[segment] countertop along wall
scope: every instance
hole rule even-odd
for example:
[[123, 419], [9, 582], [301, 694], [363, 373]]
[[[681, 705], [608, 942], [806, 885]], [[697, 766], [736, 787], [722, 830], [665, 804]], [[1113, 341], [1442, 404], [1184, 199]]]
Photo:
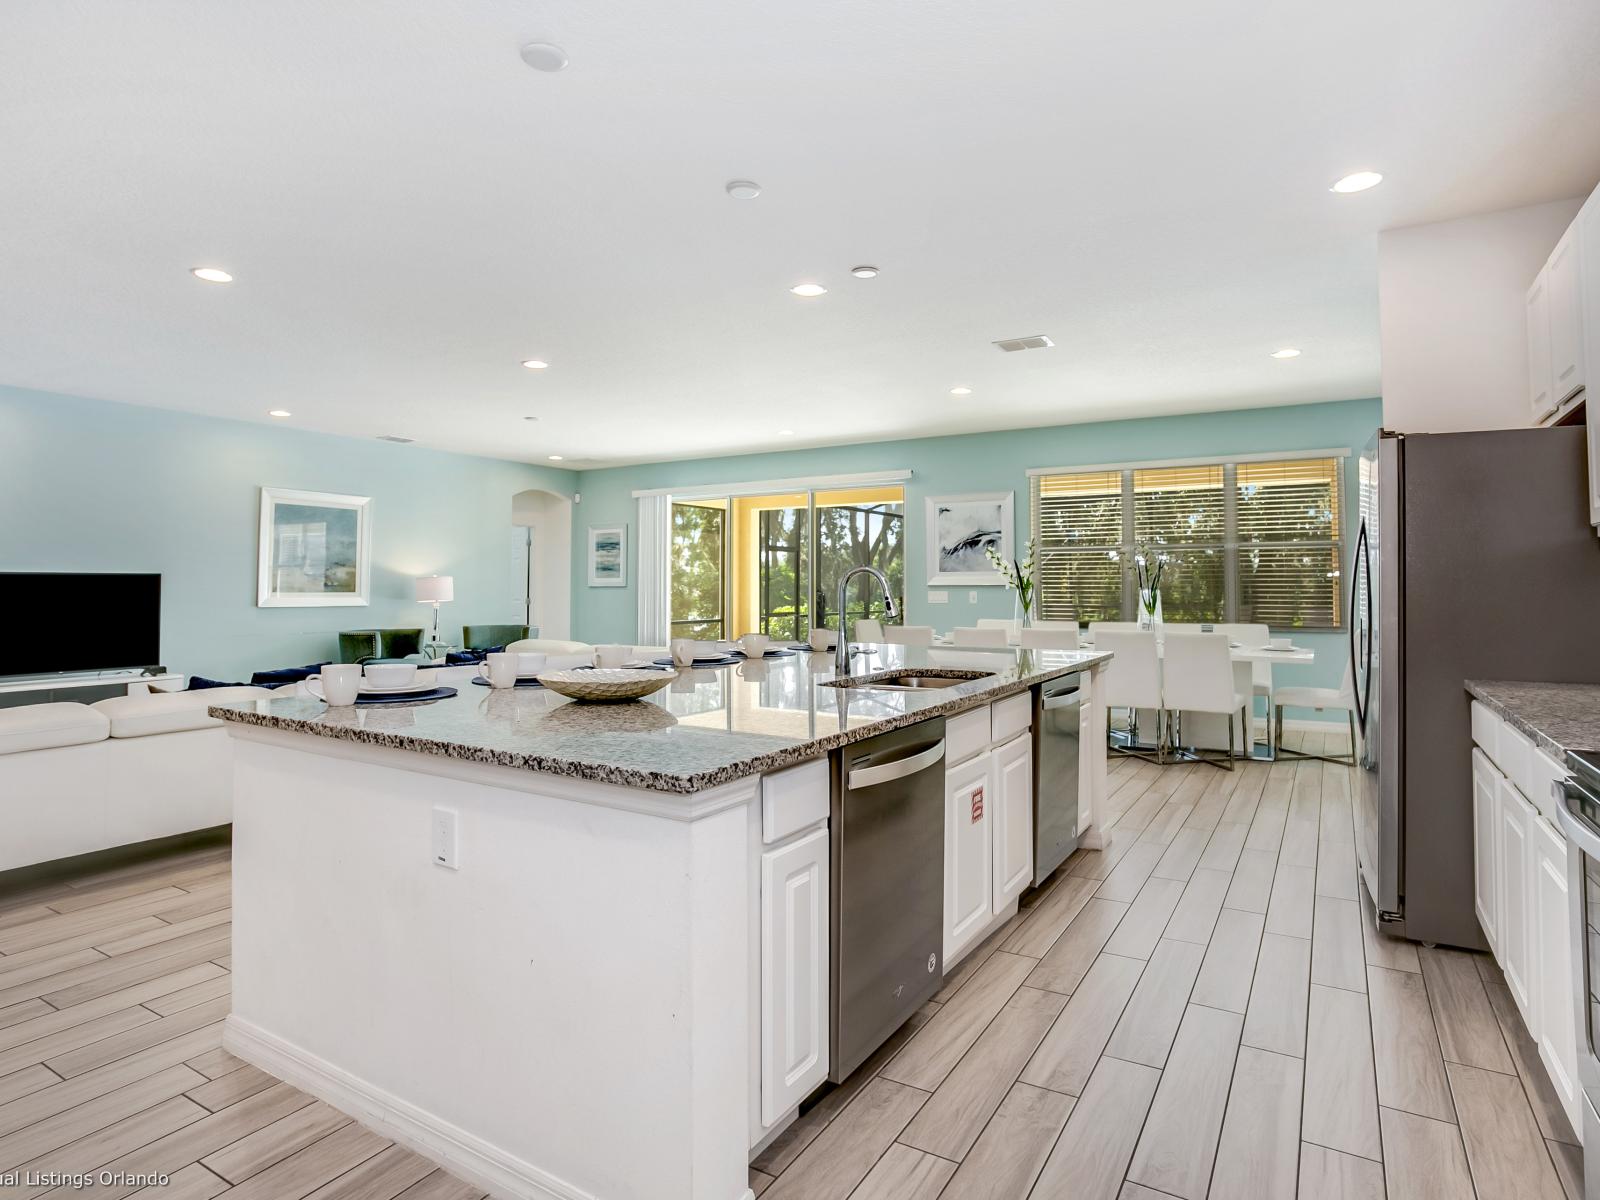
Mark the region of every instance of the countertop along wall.
[[[441, 633], [458, 639], [462, 623], [521, 621], [523, 612], [514, 599], [510, 545], [513, 495], [534, 487], [569, 496], [576, 490], [574, 472], [357, 439], [0, 386], [0, 571], [160, 572], [163, 576], [161, 651], [165, 665], [176, 672], [228, 679], [247, 678], [252, 670], [332, 658], [338, 629], [429, 626], [432, 609], [413, 600], [413, 577], [435, 573], [454, 575], [456, 600], [441, 609]], [[372, 496], [372, 602], [366, 607], [288, 609], [256, 607], [259, 489], [266, 486]], [[37, 628], [10, 628], [8, 636], [36, 638], [94, 637], [94, 631], [53, 629], [46, 620]]]
[[[1014, 490], [1018, 552], [1029, 532], [1029, 468], [1108, 464], [1308, 449], [1349, 448], [1345, 479], [1346, 555], [1356, 526], [1356, 464], [1361, 449], [1380, 424], [1381, 401], [1363, 400], [1040, 428], [660, 463], [580, 472], [577, 485], [582, 498], [574, 513], [574, 637], [593, 643], [633, 642], [637, 627], [637, 504], [632, 491], [846, 474], [905, 468], [914, 472], [907, 484], [907, 623], [947, 628], [971, 625], [977, 617], [1012, 617], [1015, 600], [1004, 587], [930, 589], [926, 582], [923, 501], [927, 495]], [[588, 526], [621, 522], [629, 525], [628, 588], [588, 588], [584, 533]], [[1279, 668], [1277, 681], [1284, 685], [1338, 686], [1347, 658], [1345, 633], [1300, 635], [1298, 640], [1318, 651], [1313, 666]], [[928, 591], [945, 590], [948, 604], [929, 604]]]

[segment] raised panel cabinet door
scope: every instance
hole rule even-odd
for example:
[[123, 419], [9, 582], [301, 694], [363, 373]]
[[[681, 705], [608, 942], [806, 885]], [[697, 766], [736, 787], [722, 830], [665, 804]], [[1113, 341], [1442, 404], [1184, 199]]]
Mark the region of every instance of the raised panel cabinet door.
[[828, 1071], [829, 873], [829, 830], [821, 828], [761, 855], [761, 1125], [770, 1126], [825, 1080]]
[[1511, 783], [1502, 777], [1498, 782], [1500, 820], [1497, 847], [1496, 893], [1498, 902], [1497, 921], [1500, 937], [1500, 963], [1508, 986], [1531, 1033], [1537, 1039], [1537, 1012], [1532, 1002], [1532, 975], [1530, 969], [1529, 873], [1530, 853], [1529, 841], [1530, 819], [1537, 819], [1537, 814]]
[[946, 781], [945, 858], [945, 902], [944, 959], [947, 971], [970, 942], [985, 928], [993, 911], [992, 810], [991, 754], [987, 751], [948, 771]]
[[1532, 835], [1533, 859], [1532, 951], [1536, 966], [1539, 1025], [1537, 1040], [1540, 1056], [1553, 1086], [1576, 1130], [1582, 1128], [1577, 1071], [1577, 1042], [1575, 1007], [1573, 1000], [1574, 978], [1571, 972], [1571, 924], [1565, 838], [1542, 818], [1535, 818]]
[[992, 846], [993, 850], [993, 912], [1000, 913], [1031, 884], [1033, 873], [1033, 783], [1032, 732], [1019, 735], [992, 752], [993, 806]]
[[1584, 319], [1580, 254], [1581, 227], [1576, 221], [1563, 236], [1552, 253], [1547, 267], [1552, 389], [1551, 400], [1559, 405], [1585, 385]]
[[1079, 785], [1077, 833], [1081, 835], [1090, 825], [1103, 797], [1104, 781], [1107, 760], [1106, 735], [1098, 717], [1103, 712], [1096, 693], [1098, 679], [1083, 690], [1079, 711]]
[[1552, 393], [1552, 367], [1550, 335], [1548, 273], [1542, 269], [1527, 294], [1526, 309], [1526, 329], [1528, 356], [1530, 418], [1533, 424], [1538, 424], [1556, 408]]
[[[1584, 205], [1576, 219], [1579, 286], [1585, 362], [1585, 370], [1600, 370], [1600, 190], [1596, 190]], [[1600, 419], [1589, 419], [1588, 424], [1590, 516], [1592, 524], [1600, 526]]]
[[1495, 877], [1496, 873], [1495, 839], [1498, 825], [1498, 774], [1482, 751], [1475, 748], [1472, 752], [1472, 804], [1474, 827], [1474, 889], [1475, 912], [1493, 953], [1499, 955]]

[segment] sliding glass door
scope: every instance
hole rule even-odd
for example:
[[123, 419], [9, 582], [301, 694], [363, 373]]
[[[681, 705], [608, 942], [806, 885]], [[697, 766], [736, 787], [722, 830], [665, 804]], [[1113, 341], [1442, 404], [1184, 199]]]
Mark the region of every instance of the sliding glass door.
[[[804, 640], [815, 624], [837, 628], [838, 581], [855, 565], [874, 565], [887, 574], [897, 603], [904, 607], [904, 488], [894, 486], [674, 501], [672, 506], [671, 589], [672, 636], [722, 639], [756, 631], [778, 640]], [[846, 607], [847, 631], [862, 617], [886, 619], [883, 592], [865, 578], [853, 586]]]

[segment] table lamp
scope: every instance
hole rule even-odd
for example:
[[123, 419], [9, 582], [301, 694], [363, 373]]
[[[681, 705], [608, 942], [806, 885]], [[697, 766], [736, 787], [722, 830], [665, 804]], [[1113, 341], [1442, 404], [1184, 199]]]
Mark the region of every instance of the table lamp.
[[432, 644], [439, 644], [439, 611], [441, 603], [453, 601], [453, 576], [432, 576], [415, 578], [415, 599], [421, 603], [431, 603], [433, 610], [433, 623]]

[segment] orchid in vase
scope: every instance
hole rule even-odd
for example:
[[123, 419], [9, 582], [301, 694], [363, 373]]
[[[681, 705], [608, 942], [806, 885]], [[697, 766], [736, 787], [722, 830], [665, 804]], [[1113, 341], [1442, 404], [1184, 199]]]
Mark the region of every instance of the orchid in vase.
[[[1124, 566], [1135, 575], [1139, 607], [1139, 627], [1143, 630], [1152, 629], [1161, 623], [1161, 586], [1162, 578], [1169, 565], [1176, 564], [1177, 557], [1167, 550], [1164, 542], [1158, 540], [1135, 544], [1130, 555], [1124, 561]], [[1111, 558], [1121, 558], [1120, 552], [1112, 550]]]
[[1035, 553], [1035, 539], [1030, 537], [1027, 543], [1025, 555], [1021, 560], [1006, 561], [990, 546], [985, 549], [987, 557], [1008, 588], [1015, 590], [1024, 625], [1031, 625], [1036, 578]]

